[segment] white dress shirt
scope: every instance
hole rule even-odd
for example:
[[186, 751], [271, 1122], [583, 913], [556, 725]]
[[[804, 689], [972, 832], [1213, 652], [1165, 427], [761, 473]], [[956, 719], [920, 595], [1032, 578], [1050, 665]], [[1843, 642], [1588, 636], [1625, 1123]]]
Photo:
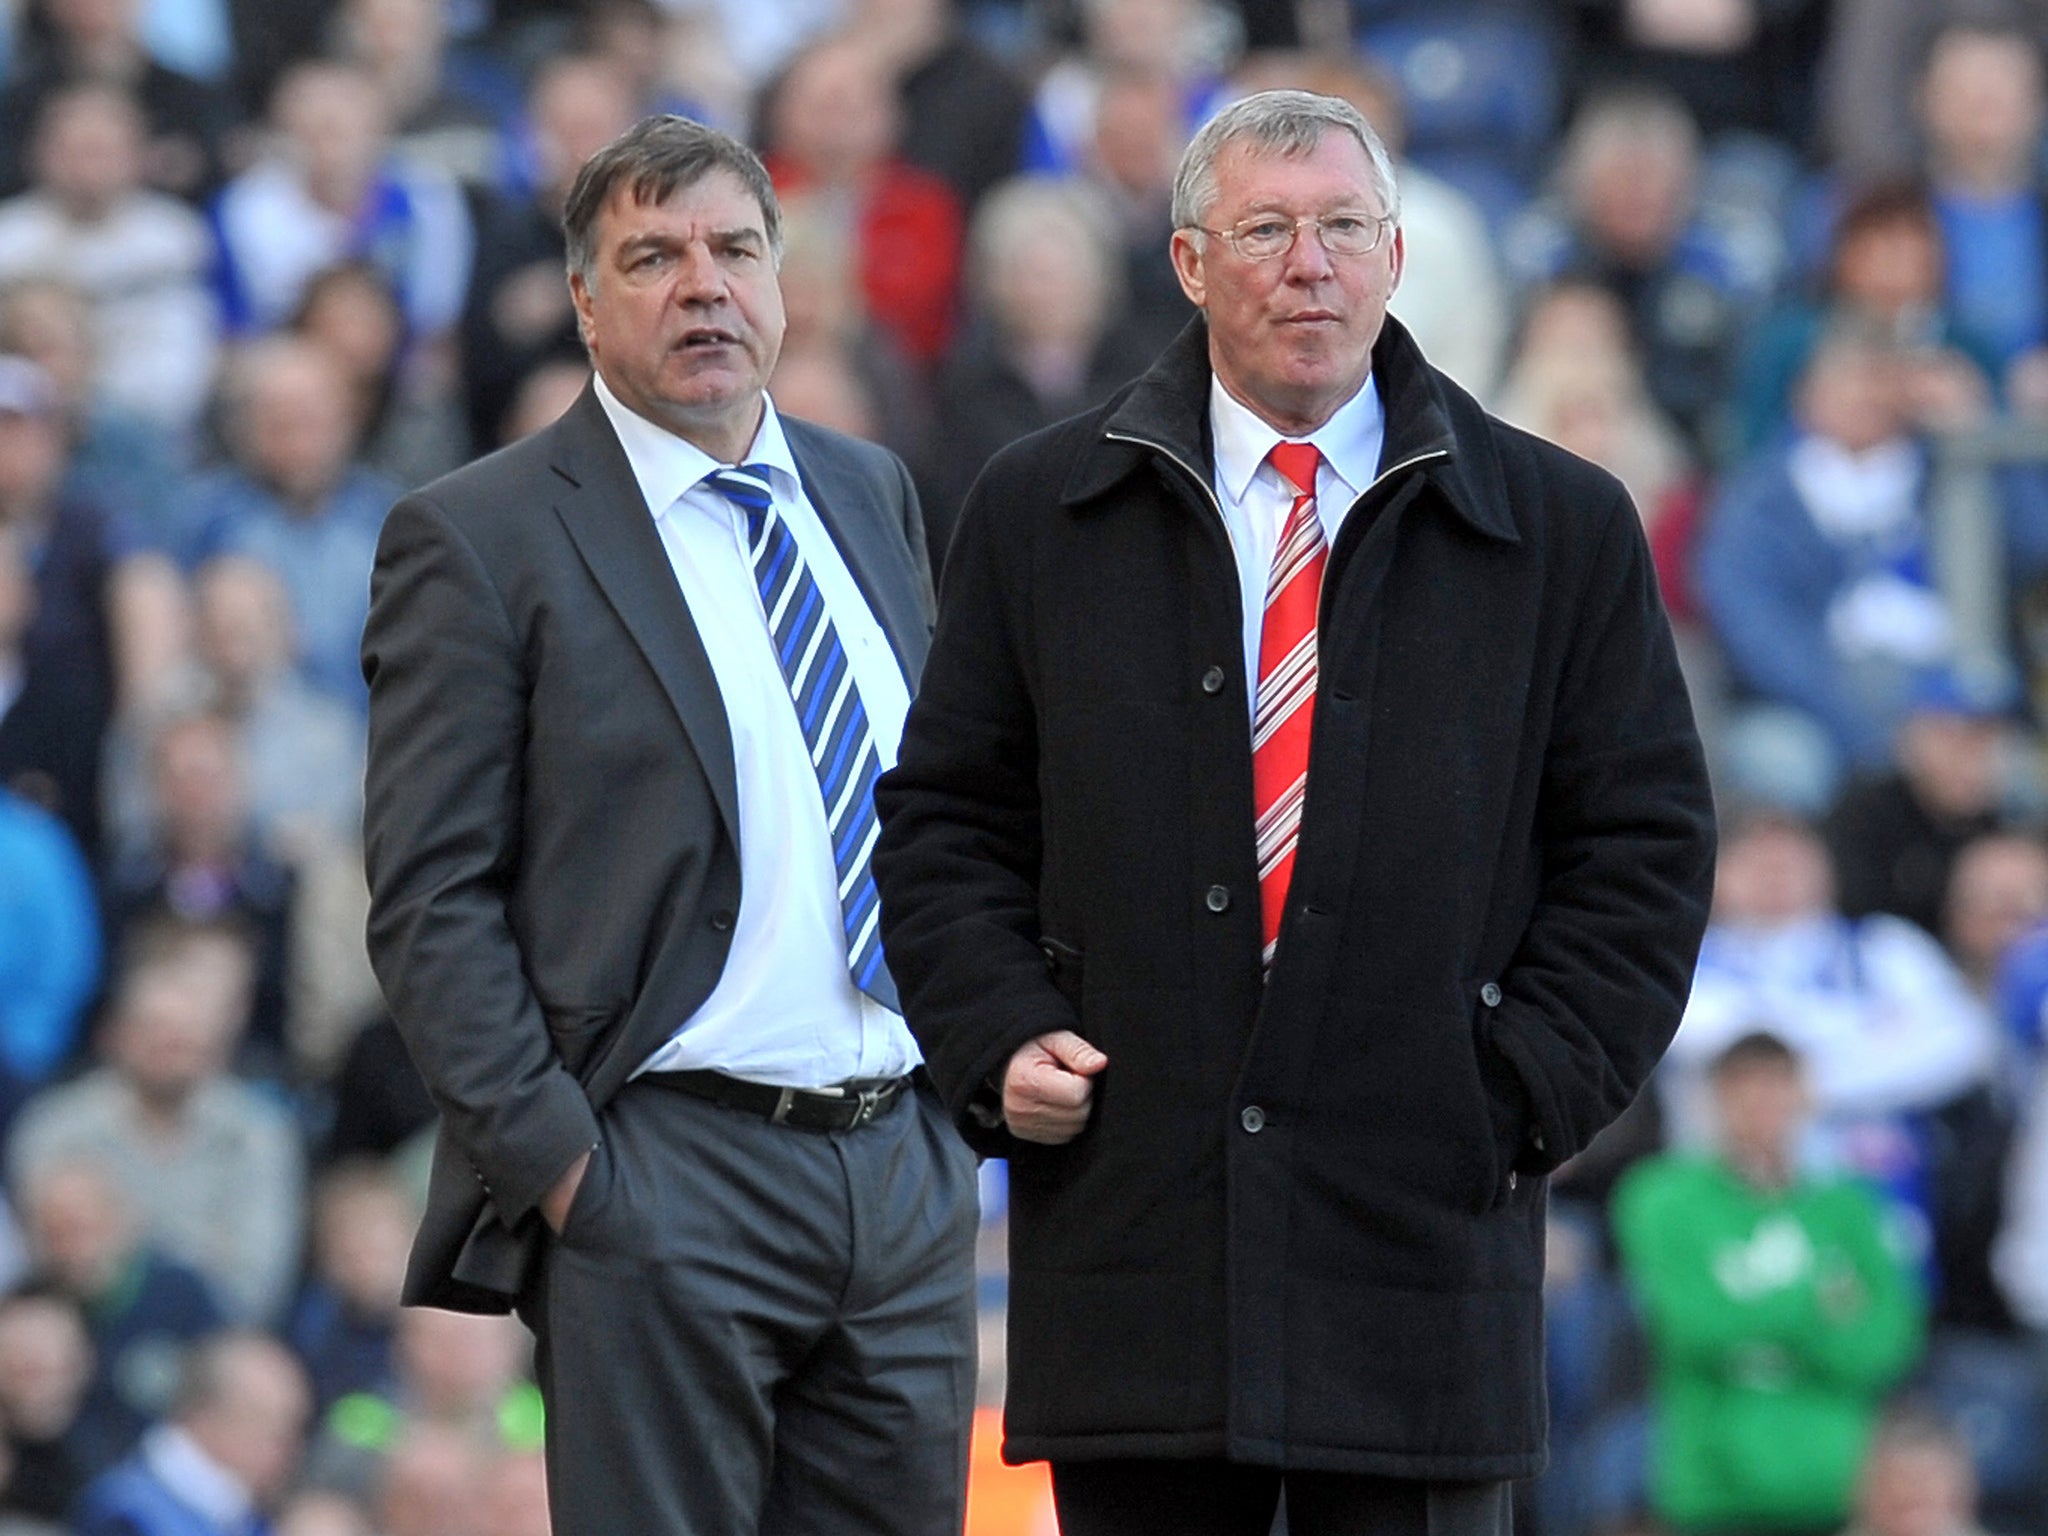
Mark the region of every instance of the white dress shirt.
[[1306, 439], [1288, 439], [1238, 401], [1212, 376], [1210, 414], [1215, 456], [1215, 491], [1232, 544], [1240, 581], [1248, 704], [1255, 716], [1259, 657], [1266, 593], [1273, 557], [1296, 493], [1266, 458], [1280, 441], [1310, 441], [1323, 455], [1316, 488], [1316, 514], [1332, 547], [1350, 507], [1377, 476], [1385, 432], [1384, 410], [1370, 374], [1357, 393]]
[[[922, 1059], [901, 1017], [860, 993], [851, 980], [836, 872], [819, 783], [770, 639], [747, 546], [745, 513], [701, 481], [724, 464], [625, 407], [599, 377], [595, 390], [630, 463], [716, 677], [732, 738], [738, 789], [741, 900], [727, 961], [712, 994], [638, 1070], [710, 1069], [777, 1086], [816, 1088], [854, 1077], [900, 1076]], [[789, 528], [820, 590], [857, 682], [882, 770], [893, 766], [910, 697], [902, 667], [803, 487], [773, 404], [764, 402], [763, 420], [744, 462], [767, 466], [777, 513]]]

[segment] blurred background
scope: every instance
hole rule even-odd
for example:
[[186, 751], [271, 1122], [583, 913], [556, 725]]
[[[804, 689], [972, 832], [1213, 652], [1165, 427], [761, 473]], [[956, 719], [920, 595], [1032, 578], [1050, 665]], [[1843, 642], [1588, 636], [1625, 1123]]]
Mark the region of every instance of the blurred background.
[[[1191, 130], [1234, 93], [1292, 84], [1352, 99], [1397, 151], [1409, 260], [1393, 309], [1440, 367], [1504, 418], [1606, 465], [1631, 490], [1656, 559], [1723, 807], [1723, 870], [1694, 998], [1669, 1059], [1631, 1114], [1553, 1181], [1548, 1283], [1553, 1469], [1519, 1500], [1532, 1536], [1844, 1531], [1893, 1536], [2048, 1532], [2048, 755], [2048, 185], [2044, 0], [0, 0], [0, 1534], [103, 1530], [167, 1425], [287, 1536], [517, 1536], [545, 1531], [540, 1407], [518, 1323], [397, 1309], [431, 1111], [367, 973], [359, 835], [364, 693], [355, 658], [379, 520], [400, 492], [552, 421], [587, 380], [562, 273], [561, 198], [584, 157], [648, 110], [687, 111], [758, 146], [786, 202], [788, 339], [772, 387], [780, 408], [890, 445], [915, 472], [937, 560], [982, 462], [1010, 439], [1098, 401], [1142, 370], [1189, 316], [1167, 261], [1169, 179]], [[1002, 1165], [984, 1168], [984, 1398], [970, 1529], [979, 1536], [1050, 1532], [1042, 1474], [996, 1464], [1004, 1289]]]

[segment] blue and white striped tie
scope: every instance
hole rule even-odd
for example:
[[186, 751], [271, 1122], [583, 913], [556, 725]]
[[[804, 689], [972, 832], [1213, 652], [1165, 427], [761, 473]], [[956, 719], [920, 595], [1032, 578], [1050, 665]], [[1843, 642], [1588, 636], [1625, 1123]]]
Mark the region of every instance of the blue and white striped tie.
[[766, 465], [745, 465], [706, 476], [705, 483], [741, 508], [747, 516], [749, 550], [767, 624], [821, 790], [836, 869], [850, 972], [858, 989], [886, 1007], [900, 1011], [899, 997], [880, 950], [878, 894], [870, 864], [878, 829], [873, 793], [880, 771], [868, 719], [845, 649], [792, 533], [775, 510]]

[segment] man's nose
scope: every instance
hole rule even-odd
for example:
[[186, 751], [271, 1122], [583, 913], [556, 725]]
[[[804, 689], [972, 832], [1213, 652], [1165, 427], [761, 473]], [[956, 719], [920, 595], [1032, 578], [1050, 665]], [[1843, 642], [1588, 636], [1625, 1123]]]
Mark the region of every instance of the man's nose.
[[1334, 269], [1332, 258], [1323, 243], [1320, 226], [1313, 220], [1304, 220], [1297, 227], [1294, 241], [1282, 258], [1288, 277], [1296, 281], [1315, 282], [1327, 277]]
[[684, 302], [701, 302], [721, 297], [725, 289], [725, 272], [706, 243], [694, 242], [685, 246], [679, 259], [674, 293], [678, 300]]

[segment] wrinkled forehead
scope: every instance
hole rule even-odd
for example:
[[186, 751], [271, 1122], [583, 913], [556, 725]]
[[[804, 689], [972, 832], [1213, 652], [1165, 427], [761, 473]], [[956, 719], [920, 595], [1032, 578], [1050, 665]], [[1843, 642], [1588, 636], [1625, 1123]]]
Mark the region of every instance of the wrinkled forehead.
[[623, 178], [609, 193], [600, 211], [600, 226], [617, 238], [654, 224], [670, 228], [686, 222], [724, 231], [751, 230], [766, 237], [768, 220], [761, 202], [736, 173], [723, 166], [713, 166], [695, 177], [664, 188], [655, 177]]

